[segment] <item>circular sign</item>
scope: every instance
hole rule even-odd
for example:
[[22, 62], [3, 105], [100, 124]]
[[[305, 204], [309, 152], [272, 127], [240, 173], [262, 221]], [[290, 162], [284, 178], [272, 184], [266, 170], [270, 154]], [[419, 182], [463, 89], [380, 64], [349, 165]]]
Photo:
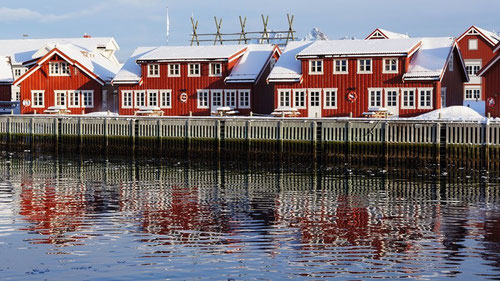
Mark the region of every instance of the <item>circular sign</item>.
[[31, 101], [28, 99], [24, 99], [22, 102], [23, 106], [27, 107], [31, 105]]
[[350, 103], [354, 103], [357, 99], [357, 95], [356, 92], [352, 91], [350, 92], [348, 92], [346, 96], [346, 98]]
[[487, 99], [487, 103], [488, 107], [493, 108], [494, 106], [495, 108], [496, 102], [494, 97], [490, 97]]
[[179, 97], [179, 99], [182, 103], [186, 103], [188, 99], [188, 97], [187, 93], [181, 93]]

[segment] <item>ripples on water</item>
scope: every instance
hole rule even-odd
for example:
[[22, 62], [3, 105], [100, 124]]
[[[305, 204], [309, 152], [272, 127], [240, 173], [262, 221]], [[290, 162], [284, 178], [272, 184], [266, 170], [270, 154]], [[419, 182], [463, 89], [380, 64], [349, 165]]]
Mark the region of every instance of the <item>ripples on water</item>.
[[471, 178], [464, 172], [445, 178], [437, 178], [425, 172], [410, 175], [403, 169], [355, 169], [348, 171], [343, 167], [318, 167], [314, 165], [273, 163], [263, 166], [245, 162], [146, 160], [108, 161], [93, 159], [66, 159], [50, 157], [36, 157], [26, 154], [0, 157], [0, 276], [4, 279], [54, 279], [63, 280], [128, 279], [133, 280], [156, 279], [259, 280], [302, 279], [313, 280], [323, 279], [356, 280], [377, 278], [394, 279], [442, 280], [446, 279], [461, 280], [500, 279], [500, 203], [498, 181], [479, 176]]

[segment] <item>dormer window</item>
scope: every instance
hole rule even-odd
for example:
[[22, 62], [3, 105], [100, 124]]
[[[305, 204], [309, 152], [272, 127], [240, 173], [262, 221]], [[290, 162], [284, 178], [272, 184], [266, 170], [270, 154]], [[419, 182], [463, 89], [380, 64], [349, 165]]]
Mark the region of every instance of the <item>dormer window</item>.
[[70, 68], [68, 63], [66, 62], [50, 62], [49, 65], [49, 75], [52, 76], [70, 76]]
[[383, 73], [398, 73], [398, 60], [395, 58], [387, 58], [383, 60]]
[[368, 73], [368, 74], [372, 73], [372, 59], [358, 59], [358, 69], [357, 73], [361, 74], [365, 74]]
[[222, 64], [220, 63], [210, 63], [210, 76], [222, 76]]
[[171, 77], [180, 77], [180, 64], [169, 64], [168, 67], [168, 76]]
[[148, 64], [148, 77], [160, 77], [160, 68], [159, 64]]
[[191, 77], [197, 77], [201, 75], [201, 73], [200, 64], [188, 64], [188, 76]]
[[309, 63], [309, 74], [323, 74], [323, 61], [321, 60], [310, 60]]

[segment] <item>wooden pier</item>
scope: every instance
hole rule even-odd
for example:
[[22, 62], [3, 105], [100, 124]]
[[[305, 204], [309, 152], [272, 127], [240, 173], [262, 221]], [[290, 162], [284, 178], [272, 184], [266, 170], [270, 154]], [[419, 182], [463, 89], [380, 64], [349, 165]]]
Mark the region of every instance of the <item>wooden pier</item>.
[[453, 155], [455, 147], [465, 147], [476, 151], [478, 155], [473, 156], [487, 161], [492, 158], [497, 160], [500, 147], [500, 121], [472, 122], [429, 121], [402, 119], [369, 119], [327, 118], [319, 119], [297, 118], [227, 117], [140, 117], [115, 116], [110, 117], [10, 115], [0, 117], [0, 141], [4, 144], [15, 144], [34, 145], [46, 143], [63, 149], [67, 146], [82, 147], [98, 147], [111, 150], [123, 147], [128, 151], [138, 148], [156, 151], [181, 148], [198, 149], [210, 151], [231, 150], [242, 150], [268, 152], [280, 152], [331, 155], [347, 155], [354, 152], [368, 155], [392, 157], [412, 157], [406, 151], [421, 151], [425, 147], [424, 156], [443, 160], [448, 155]]

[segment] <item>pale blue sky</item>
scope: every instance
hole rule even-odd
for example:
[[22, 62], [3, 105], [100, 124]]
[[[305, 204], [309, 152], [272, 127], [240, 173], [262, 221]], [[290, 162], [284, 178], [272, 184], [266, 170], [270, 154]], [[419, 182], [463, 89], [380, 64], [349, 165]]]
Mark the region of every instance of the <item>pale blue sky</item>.
[[499, 18], [500, 0], [359, 0], [255, 0], [247, 1], [235, 0], [231, 1], [213, 0], [92, 0], [43, 0], [0, 0], [0, 24], [2, 28], [1, 39], [21, 38], [23, 34], [27, 34], [32, 38], [57, 37], [78, 37], [86, 33], [96, 36], [114, 36], [121, 47], [121, 51], [116, 55], [122, 60], [126, 59], [136, 46], [152, 46], [166, 44], [165, 23], [166, 8], [168, 4], [170, 17], [170, 45], [189, 45], [191, 29], [190, 17], [192, 13], [199, 22], [199, 33], [210, 33], [216, 31], [213, 16], [223, 17], [222, 32], [236, 32], [240, 30], [238, 15], [247, 16], [247, 30], [262, 30], [260, 14], [270, 15], [269, 29], [287, 29], [286, 13], [295, 14], [294, 26], [299, 37], [303, 37], [312, 27], [317, 27], [331, 39], [347, 36], [363, 38], [375, 28], [380, 27], [396, 32], [407, 33], [414, 37], [429, 36], [458, 36], [468, 27], [473, 24], [486, 29], [500, 31], [500, 23]]

